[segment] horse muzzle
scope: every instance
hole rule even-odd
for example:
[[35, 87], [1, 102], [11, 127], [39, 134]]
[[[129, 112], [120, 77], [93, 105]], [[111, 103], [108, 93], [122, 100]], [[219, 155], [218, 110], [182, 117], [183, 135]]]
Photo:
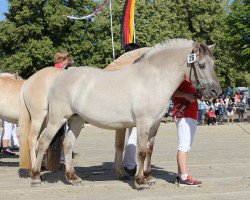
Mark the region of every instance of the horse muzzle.
[[216, 86], [216, 85], [212, 83], [213, 84], [205, 83], [207, 84], [202, 84], [203, 87], [200, 88], [199, 91], [202, 95], [204, 98], [209, 99], [214, 98], [218, 98], [218, 97], [222, 92], [222, 90], [220, 86]]

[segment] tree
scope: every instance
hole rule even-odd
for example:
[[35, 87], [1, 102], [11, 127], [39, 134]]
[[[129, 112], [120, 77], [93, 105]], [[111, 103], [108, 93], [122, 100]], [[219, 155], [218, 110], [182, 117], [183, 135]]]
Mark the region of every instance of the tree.
[[[82, 16], [92, 13], [102, 2], [95, 2], [91, 0], [25, 0], [21, 1], [15, 0], [10, 0], [10, 11], [7, 15], [7, 20], [0, 24], [0, 51], [3, 52], [0, 64], [2, 69], [12, 69], [27, 77], [45, 66], [53, 64], [53, 54], [59, 49], [66, 49], [72, 54], [77, 66], [89, 65], [103, 68], [112, 61], [111, 31], [109, 5], [105, 8], [91, 20], [70, 20], [64, 16], [72, 14]], [[223, 50], [226, 46], [225, 42], [226, 0], [216, 0], [212, 1], [208, 0], [156, 0], [158, 1], [150, 0], [141, 1], [137, 0], [135, 10], [135, 20], [136, 42], [141, 46], [152, 46], [167, 39], [176, 38], [184, 38], [191, 39], [209, 44], [216, 44], [215, 51], [216, 64], [219, 66], [217, 70], [219, 78], [225, 86], [225, 75], [229, 70], [227, 62], [234, 62], [228, 58], [229, 51]], [[116, 52], [116, 58], [124, 52], [121, 48], [120, 37], [120, 27], [124, 0], [114, 0], [112, 6], [115, 54]]]
[[[84, 14], [89, 10], [93, 10], [96, 4], [92, 1], [68, 0], [63, 1], [59, 0], [52, 0], [48, 1], [44, 0], [25, 0], [21, 1], [17, 0], [9, 0], [10, 9], [6, 17], [8, 19], [0, 24], [0, 48], [4, 55], [1, 60], [0, 63], [2, 70], [16, 71], [25, 77], [28, 77], [38, 70], [46, 66], [53, 64], [53, 54], [60, 49], [64, 49], [69, 51], [79, 61], [84, 60], [83, 56], [77, 53], [87, 52], [85, 56], [91, 51], [91, 45], [85, 45], [90, 43], [92, 35], [88, 34], [88, 31], [83, 32], [82, 30], [87, 30], [90, 23], [86, 22], [86, 21], [75, 23], [65, 17], [73, 13], [79, 13]], [[85, 46], [83, 49], [81, 45]]]
[[232, 73], [230, 75], [234, 77], [230, 79], [230, 84], [233, 86], [244, 86], [249, 85], [249, 80], [248, 82], [250, 70], [249, 65], [250, 67], [250, 25], [249, 20], [250, 6], [249, 1], [245, 0], [234, 0], [230, 6], [230, 11], [227, 18], [227, 23], [228, 27], [226, 37], [226, 42], [228, 46], [230, 59], [229, 68]]

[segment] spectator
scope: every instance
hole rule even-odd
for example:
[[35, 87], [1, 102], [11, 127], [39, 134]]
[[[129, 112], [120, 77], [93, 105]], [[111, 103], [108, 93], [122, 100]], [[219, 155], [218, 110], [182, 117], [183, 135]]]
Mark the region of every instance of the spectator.
[[241, 99], [241, 95], [240, 92], [236, 92], [236, 94], [234, 98], [235, 102], [234, 101], [235, 105], [237, 105], [238, 101]]
[[202, 99], [198, 99], [198, 124], [203, 124], [202, 117], [203, 119], [203, 115], [205, 108], [205, 107], [204, 103]]
[[236, 112], [237, 112], [239, 121], [240, 122], [242, 123], [244, 120], [243, 116], [245, 112], [246, 108], [246, 104], [244, 102], [242, 98], [238, 100]]
[[208, 115], [208, 125], [212, 125], [211, 124], [215, 125], [216, 123], [216, 116], [212, 108], [209, 108]]
[[6, 155], [15, 156], [16, 154], [10, 150], [9, 145], [11, 138], [12, 135], [13, 139], [14, 144], [13, 149], [19, 150], [19, 144], [16, 133], [16, 124], [14, 124], [4, 121], [2, 121], [3, 126], [2, 137], [2, 149], [1, 153]]
[[67, 69], [70, 65], [71, 67], [73, 63], [73, 59], [70, 56], [68, 52], [64, 51], [58, 51], [54, 56], [54, 60], [55, 64], [54, 67], [56, 68]]
[[226, 96], [225, 100], [224, 98], [224, 104], [227, 106], [229, 102], [229, 98], [230, 100], [229, 96]]
[[214, 106], [214, 112], [216, 116], [216, 122], [218, 122], [219, 121], [220, 113], [219, 109], [220, 101], [218, 97], [215, 101]]
[[235, 106], [233, 100], [233, 98], [230, 98], [229, 101], [228, 105], [226, 105], [226, 108], [228, 120], [228, 125], [230, 122], [230, 118], [232, 123], [234, 122], [234, 118]]
[[218, 107], [219, 113], [218, 124], [222, 125], [222, 124], [224, 120], [224, 116], [226, 112], [226, 108], [224, 103], [222, 99], [221, 98], [220, 103]]

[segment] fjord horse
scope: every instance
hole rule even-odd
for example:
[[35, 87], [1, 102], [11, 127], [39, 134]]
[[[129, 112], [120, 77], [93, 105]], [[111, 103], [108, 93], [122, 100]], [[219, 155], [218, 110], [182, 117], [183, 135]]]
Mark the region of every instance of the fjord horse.
[[85, 121], [101, 128], [117, 130], [136, 126], [138, 131], [137, 145], [138, 149], [138, 168], [135, 179], [135, 186], [139, 187], [147, 183], [147, 178], [144, 173], [144, 163], [147, 153], [147, 143], [154, 137], [162, 118], [166, 112], [170, 102], [170, 98], [186, 76], [190, 79], [193, 85], [197, 87], [205, 98], [216, 98], [221, 92], [221, 88], [214, 71], [214, 58], [208, 46], [197, 43], [191, 40], [179, 39], [174, 39], [156, 45], [149, 50], [133, 64], [120, 70], [114, 71], [107, 71], [88, 67], [72, 68], [61, 73], [56, 76], [49, 89], [48, 99], [49, 105], [49, 120], [46, 129], [39, 139], [37, 159], [32, 170], [32, 184], [40, 183], [40, 169], [43, 156], [57, 132], [67, 120], [69, 124], [69, 130], [65, 137], [64, 144], [64, 148], [66, 172], [66, 178], [73, 183], [79, 183], [81, 180], [75, 173], [72, 163], [72, 149], [76, 139], [80, 132]]

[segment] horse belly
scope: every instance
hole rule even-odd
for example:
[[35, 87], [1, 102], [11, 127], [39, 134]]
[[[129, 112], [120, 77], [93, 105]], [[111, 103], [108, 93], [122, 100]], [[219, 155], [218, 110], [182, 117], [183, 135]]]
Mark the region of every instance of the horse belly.
[[104, 111], [104, 112], [100, 109], [96, 109], [92, 110], [85, 107], [84, 111], [82, 112], [77, 112], [78, 115], [86, 121], [93, 125], [98, 127], [101, 128], [114, 130], [123, 128], [127, 128], [132, 127], [135, 125], [132, 116], [131, 116], [125, 112], [117, 112], [117, 114], [114, 110]]

